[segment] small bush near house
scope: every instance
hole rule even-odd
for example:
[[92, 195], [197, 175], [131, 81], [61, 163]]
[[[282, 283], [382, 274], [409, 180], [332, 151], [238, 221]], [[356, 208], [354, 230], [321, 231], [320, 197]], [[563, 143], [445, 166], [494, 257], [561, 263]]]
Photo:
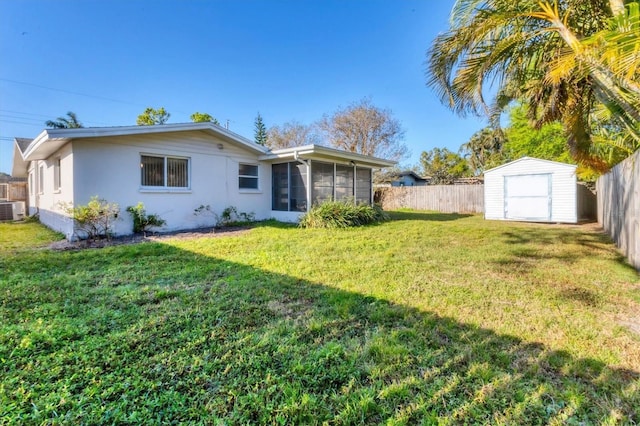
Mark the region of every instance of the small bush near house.
[[215, 219], [215, 228], [234, 226], [242, 226], [251, 223], [255, 221], [255, 213], [238, 212], [237, 208], [233, 206], [230, 206], [224, 209], [220, 215], [213, 211], [210, 205], [200, 205], [198, 208], [194, 209], [194, 216], [211, 216]]
[[120, 210], [118, 204], [114, 203], [110, 203], [103, 199], [101, 199], [97, 196], [93, 196], [86, 205], [74, 206], [68, 203], [61, 203], [62, 210], [74, 219], [77, 230], [86, 235], [79, 235], [91, 239], [96, 239], [102, 237], [111, 238], [111, 229], [113, 221], [118, 217]]
[[130, 213], [133, 219], [133, 229], [134, 233], [143, 233], [146, 237], [146, 233], [152, 229], [150, 228], [165, 226], [166, 221], [156, 214], [147, 214], [143, 203], [139, 202], [136, 206], [130, 206], [126, 208], [126, 211]]
[[382, 222], [388, 220], [388, 217], [379, 205], [372, 206], [363, 204], [358, 205], [351, 201], [328, 201], [315, 206], [306, 214], [300, 219], [300, 227], [307, 228], [344, 228], [364, 225]]

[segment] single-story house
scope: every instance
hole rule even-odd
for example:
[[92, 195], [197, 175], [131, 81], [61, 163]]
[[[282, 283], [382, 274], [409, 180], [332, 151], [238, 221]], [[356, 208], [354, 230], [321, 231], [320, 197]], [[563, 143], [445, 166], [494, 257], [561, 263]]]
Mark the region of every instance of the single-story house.
[[577, 166], [558, 162], [528, 157], [524, 157], [486, 171], [484, 177], [485, 219], [524, 221], [575, 223], [582, 218], [579, 198], [584, 199], [578, 189], [576, 174]]
[[412, 171], [403, 171], [394, 176], [391, 182], [391, 187], [423, 186], [429, 184], [429, 179], [420, 176]]
[[258, 220], [273, 218], [282, 221], [295, 221], [314, 204], [326, 200], [351, 198], [363, 203], [372, 203], [372, 170], [396, 164], [391, 161], [315, 145], [271, 150], [233, 132], [211, 123], [164, 124], [166, 125], [63, 129], [47, 129], [27, 143], [24, 139], [15, 139], [12, 176], [28, 177], [28, 209], [30, 215], [38, 214], [42, 223], [70, 238], [78, 237], [73, 221], [64, 211], [63, 205], [84, 205], [94, 196], [118, 204], [122, 212], [112, 228], [115, 235], [132, 234], [132, 221], [124, 208], [143, 202], [148, 213], [157, 214], [166, 221], [165, 231], [199, 228], [213, 225], [214, 217], [195, 213], [200, 206], [210, 206], [211, 211], [220, 214], [225, 208], [233, 206], [240, 212], [253, 213]]

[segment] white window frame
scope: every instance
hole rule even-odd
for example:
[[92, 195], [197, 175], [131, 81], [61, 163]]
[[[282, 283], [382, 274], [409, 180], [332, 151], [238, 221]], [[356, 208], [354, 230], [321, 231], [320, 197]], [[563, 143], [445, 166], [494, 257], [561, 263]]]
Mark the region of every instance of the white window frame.
[[43, 164], [38, 165], [38, 194], [44, 194], [44, 170], [45, 168]]
[[35, 183], [35, 179], [34, 174], [35, 176], [35, 171], [33, 170], [29, 172], [29, 184], [28, 182], [29, 188], [29, 195], [32, 196], [35, 194], [35, 189], [34, 185]]
[[[240, 191], [253, 192], [260, 191], [260, 181], [259, 177], [260, 173], [260, 166], [255, 163], [250, 163], [242, 162], [238, 164], [238, 187]], [[243, 166], [249, 166], [256, 167], [256, 175], [244, 175], [240, 174], [240, 168]], [[243, 187], [240, 182], [242, 178], [255, 179], [256, 184], [256, 188], [250, 187]]]
[[[142, 184], [142, 173], [140, 176], [140, 190], [146, 192], [155, 192], [159, 191], [166, 192], [186, 192], [191, 190], [191, 158], [182, 156], [166, 155], [151, 153], [140, 153], [139, 158], [139, 166], [141, 170], [143, 166], [142, 157], [148, 157], [163, 158], [163, 181], [164, 185], [160, 186], [146, 186]], [[183, 187], [167, 186], [167, 178], [168, 180], [167, 167], [168, 159], [187, 160], [187, 186]]]
[[55, 159], [54, 160], [54, 178], [53, 180], [54, 192], [60, 192], [61, 190], [61, 158], [59, 157]]

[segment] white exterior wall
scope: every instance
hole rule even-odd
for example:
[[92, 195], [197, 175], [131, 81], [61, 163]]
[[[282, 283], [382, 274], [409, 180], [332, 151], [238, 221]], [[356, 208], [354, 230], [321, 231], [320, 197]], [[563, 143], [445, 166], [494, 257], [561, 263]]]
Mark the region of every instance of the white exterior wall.
[[[74, 200], [76, 204], [85, 204], [95, 195], [110, 202], [118, 203], [121, 210], [120, 218], [115, 222], [113, 231], [118, 236], [132, 233], [132, 219], [125, 209], [142, 201], [148, 214], [157, 214], [168, 223], [161, 230], [166, 231], [212, 226], [216, 219], [210, 212], [195, 216], [194, 210], [202, 205], [208, 206], [218, 215], [227, 207], [234, 206], [239, 212], [254, 213], [257, 220], [270, 218], [270, 208], [271, 178], [270, 164], [258, 163], [258, 155], [236, 145], [199, 132], [161, 134], [73, 140], [75, 180]], [[141, 188], [140, 160], [142, 154], [189, 157], [190, 190], [150, 190]], [[239, 190], [238, 185], [238, 169], [240, 163], [259, 165], [259, 190]], [[217, 144], [223, 144], [223, 149], [218, 149]]]
[[532, 158], [524, 158], [485, 172], [484, 178], [485, 208], [485, 219], [500, 220], [506, 220], [505, 215], [505, 194], [504, 181], [505, 176], [513, 176], [539, 174], [552, 174], [552, 180], [551, 195], [552, 199], [551, 210], [551, 222], [577, 223], [577, 184], [575, 171], [577, 166]]
[[[29, 215], [38, 214], [41, 222], [52, 229], [62, 233], [69, 238], [73, 235], [73, 222], [64, 212], [64, 203], [73, 203], [73, 156], [71, 144], [67, 144], [51, 156], [45, 160], [32, 161], [29, 166], [29, 191], [28, 195], [29, 201]], [[56, 167], [58, 158], [60, 162], [60, 188], [54, 188]], [[42, 170], [42, 181], [40, 175]]]

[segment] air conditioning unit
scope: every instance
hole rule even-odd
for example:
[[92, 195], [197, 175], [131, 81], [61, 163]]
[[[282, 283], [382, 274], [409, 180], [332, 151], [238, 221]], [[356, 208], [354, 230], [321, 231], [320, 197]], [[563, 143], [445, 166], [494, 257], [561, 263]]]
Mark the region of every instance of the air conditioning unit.
[[0, 221], [20, 220], [24, 218], [26, 213], [25, 210], [25, 201], [15, 201], [13, 202], [4, 202], [0, 203]]

